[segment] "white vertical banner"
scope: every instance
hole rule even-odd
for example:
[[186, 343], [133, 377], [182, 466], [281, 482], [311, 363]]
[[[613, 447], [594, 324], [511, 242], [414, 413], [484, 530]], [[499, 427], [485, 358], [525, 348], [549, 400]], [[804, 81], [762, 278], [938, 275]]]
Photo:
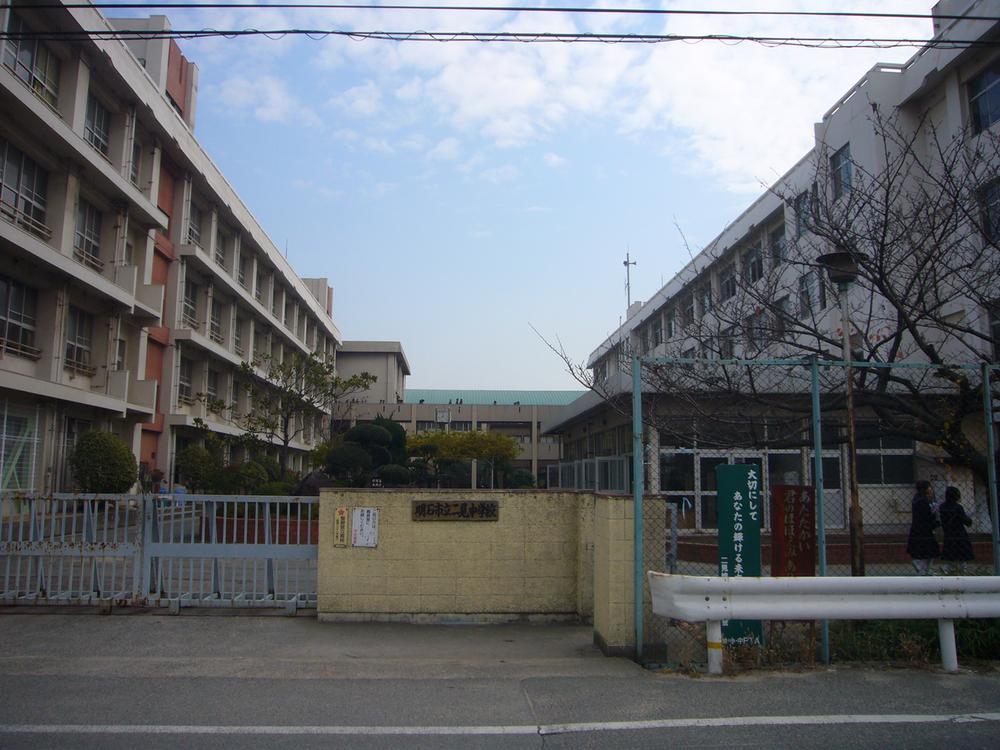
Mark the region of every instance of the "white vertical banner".
[[352, 513], [351, 543], [353, 547], [377, 547], [378, 541], [379, 509], [372, 507], [355, 507]]

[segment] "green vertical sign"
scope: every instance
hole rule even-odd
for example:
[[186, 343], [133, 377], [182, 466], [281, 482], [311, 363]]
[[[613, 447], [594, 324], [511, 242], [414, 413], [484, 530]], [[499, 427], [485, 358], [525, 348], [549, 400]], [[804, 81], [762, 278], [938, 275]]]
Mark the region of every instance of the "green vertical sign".
[[[717, 498], [719, 545], [719, 575], [726, 577], [761, 576], [761, 550], [760, 533], [763, 513], [762, 486], [759, 467], [751, 464], [720, 465], [716, 467], [718, 493]], [[760, 621], [740, 620], [723, 621], [723, 640], [730, 645], [760, 645], [762, 638], [762, 626]]]

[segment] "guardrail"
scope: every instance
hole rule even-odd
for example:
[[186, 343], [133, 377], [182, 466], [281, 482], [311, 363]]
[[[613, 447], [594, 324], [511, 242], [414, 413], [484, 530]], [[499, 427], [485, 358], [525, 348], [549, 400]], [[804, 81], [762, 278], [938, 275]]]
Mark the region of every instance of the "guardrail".
[[913, 577], [901, 576], [863, 577], [733, 578], [675, 575], [649, 571], [648, 576], [654, 614], [691, 622], [706, 622], [709, 674], [722, 674], [722, 621], [732, 619], [750, 620], [877, 619], [937, 619], [943, 668], [951, 672], [958, 669], [954, 632], [954, 619], [1000, 617], [1000, 576]]

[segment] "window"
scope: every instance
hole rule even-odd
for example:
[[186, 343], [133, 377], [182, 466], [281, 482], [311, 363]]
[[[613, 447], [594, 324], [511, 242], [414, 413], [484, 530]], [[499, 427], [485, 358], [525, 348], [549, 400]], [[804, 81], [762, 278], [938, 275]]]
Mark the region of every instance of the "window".
[[51, 235], [51, 231], [45, 224], [46, 214], [47, 172], [41, 168], [29, 157], [4, 139], [0, 138], [0, 206], [0, 214], [5, 220], [20, 226], [30, 232], [47, 240]]
[[435, 431], [442, 429], [438, 423], [434, 421], [418, 420], [416, 424], [416, 433]]
[[206, 393], [209, 398], [214, 399], [218, 399], [219, 387], [219, 374], [216, 370], [209, 369], [207, 373], [206, 386]]
[[449, 430], [453, 432], [472, 432], [472, 421], [452, 421], [449, 425]]
[[852, 167], [850, 149], [850, 145], [846, 144], [830, 157], [830, 169], [832, 180], [834, 200], [851, 190], [852, 184]]
[[32, 30], [15, 14], [11, 13], [8, 25], [9, 36], [3, 45], [2, 62], [9, 69], [19, 78], [41, 99], [52, 107], [56, 106], [58, 101], [59, 71], [59, 61], [46, 45], [32, 37]]
[[801, 276], [798, 281], [798, 292], [799, 312], [800, 316], [808, 316], [826, 308], [825, 287], [815, 271], [809, 271]]
[[666, 337], [668, 341], [673, 338], [675, 334], [675, 314], [673, 309], [666, 314]]
[[279, 287], [275, 287], [272, 294], [271, 305], [271, 311], [275, 318], [279, 317], [280, 299], [280, 291], [281, 291]]
[[728, 327], [722, 331], [719, 337], [719, 356], [723, 359], [731, 359], [735, 358], [735, 350], [736, 332], [733, 327]]
[[703, 316], [711, 312], [713, 308], [713, 301], [711, 283], [707, 282], [697, 290], [698, 298], [698, 302], [700, 315]]
[[760, 348], [765, 344], [768, 330], [767, 325], [766, 314], [764, 310], [758, 310], [744, 320], [746, 339], [749, 346]]
[[108, 110], [92, 92], [88, 95], [84, 129], [85, 139], [101, 154], [107, 156], [109, 152], [110, 128], [111, 115]]
[[769, 243], [771, 260], [774, 267], [780, 266], [786, 259], [786, 250], [785, 229], [783, 225], [773, 230], [769, 233]]
[[93, 316], [77, 307], [71, 305], [68, 309], [66, 327], [65, 369], [82, 374], [93, 375], [95, 370], [91, 365], [91, 356], [93, 321]]
[[239, 258], [238, 275], [237, 280], [241, 287], [247, 290], [247, 275], [249, 263], [249, 259], [241, 253]]
[[980, 190], [980, 200], [982, 215], [982, 232], [987, 241], [995, 244], [1000, 243], [1000, 181], [993, 181]]
[[224, 268], [226, 261], [226, 238], [221, 229], [217, 229], [215, 241], [214, 256], [214, 260], [217, 265]]
[[198, 287], [192, 280], [186, 280], [184, 286], [184, 294], [182, 306], [182, 324], [193, 329], [198, 327], [197, 305]]
[[38, 448], [40, 441], [37, 431], [37, 412], [18, 409], [4, 400], [0, 400], [0, 490], [30, 490], [35, 488], [35, 469]]
[[133, 139], [131, 152], [131, 156], [129, 176], [130, 180], [134, 185], [139, 186], [141, 172], [143, 145], [138, 139]]
[[686, 296], [681, 304], [681, 311], [680, 315], [682, 327], [686, 327], [692, 324], [694, 320], [694, 303], [693, 296]]
[[721, 299], [726, 300], [735, 296], [736, 292], [736, 272], [735, 265], [731, 263], [720, 269], [720, 293]]
[[775, 301], [774, 306], [774, 330], [775, 336], [783, 336], [787, 330], [787, 323], [791, 316], [790, 301], [787, 295]]
[[181, 404], [190, 404], [194, 402], [192, 392], [193, 370], [193, 361], [185, 357], [181, 357], [179, 366], [178, 387], [178, 402]]
[[971, 124], [973, 132], [977, 134], [988, 128], [1000, 118], [1000, 63], [996, 63], [971, 79], [967, 86]]
[[649, 350], [649, 332], [648, 328], [644, 327], [639, 332], [639, 346], [640, 354], [645, 355]]
[[761, 250], [759, 246], [754, 246], [748, 250], [744, 256], [743, 261], [744, 276], [750, 284], [759, 280], [763, 275], [763, 260]]
[[860, 423], [858, 427], [858, 453], [857, 468], [859, 484], [890, 484], [911, 485], [914, 480], [914, 440], [902, 437], [888, 435], [878, 436], [878, 425]]
[[188, 243], [201, 247], [201, 238], [202, 212], [198, 205], [192, 201], [190, 205], [190, 212], [188, 224]]
[[114, 369], [118, 371], [123, 371], [127, 369], [127, 340], [123, 338], [116, 338], [114, 350], [115, 354]]
[[210, 338], [217, 343], [221, 344], [223, 341], [222, 327], [223, 307], [222, 303], [218, 300], [213, 299], [211, 307], [210, 326]]
[[608, 362], [606, 358], [597, 363], [594, 369], [594, 377], [595, 383], [602, 383], [606, 382], [608, 375]]
[[87, 201], [81, 198], [78, 202], [74, 240], [74, 258], [85, 265], [99, 272], [103, 269], [104, 264], [100, 257], [100, 245], [102, 222], [102, 214], [98, 209]]
[[258, 269], [256, 273], [254, 295], [257, 301], [263, 301], [263, 294], [265, 279], [263, 271]]
[[795, 215], [796, 236], [800, 236], [808, 229], [809, 223], [812, 219], [810, 194], [807, 190], [795, 197], [794, 209]]
[[237, 355], [242, 357], [245, 353], [242, 334], [244, 322], [238, 317], [235, 322], [234, 331], [234, 350]]
[[663, 330], [662, 321], [659, 315], [657, 315], [652, 324], [652, 346], [658, 346], [664, 342], [663, 337]]
[[34, 289], [6, 277], [0, 276], [0, 351], [30, 358], [37, 359], [40, 355], [40, 351], [34, 348], [36, 323], [37, 294]]

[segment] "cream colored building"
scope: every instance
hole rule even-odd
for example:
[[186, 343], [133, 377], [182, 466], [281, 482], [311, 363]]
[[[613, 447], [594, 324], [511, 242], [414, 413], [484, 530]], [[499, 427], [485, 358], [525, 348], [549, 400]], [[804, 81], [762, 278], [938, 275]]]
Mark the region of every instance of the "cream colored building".
[[[197, 435], [191, 428], [199, 417], [218, 433], [238, 433], [230, 414], [208, 411], [207, 396], [248, 408], [237, 375], [240, 363], [262, 353], [278, 357], [317, 352], [333, 358], [341, 337], [332, 319], [332, 294], [325, 279], [300, 279], [193, 135], [199, 74], [172, 39], [122, 42], [118, 40], [52, 41], [26, 36], [0, 41], [0, 172], [3, 182], [0, 217], [0, 489], [62, 490], [73, 486], [66, 459], [77, 437], [89, 428], [112, 430], [126, 441], [143, 464], [171, 476], [176, 450]], [[151, 30], [169, 29], [166, 18], [113, 20], [85, 7], [39, 10], [0, 8], [0, 27], [13, 33], [125, 28]], [[293, 445], [295, 467], [322, 432], [318, 416]]]

